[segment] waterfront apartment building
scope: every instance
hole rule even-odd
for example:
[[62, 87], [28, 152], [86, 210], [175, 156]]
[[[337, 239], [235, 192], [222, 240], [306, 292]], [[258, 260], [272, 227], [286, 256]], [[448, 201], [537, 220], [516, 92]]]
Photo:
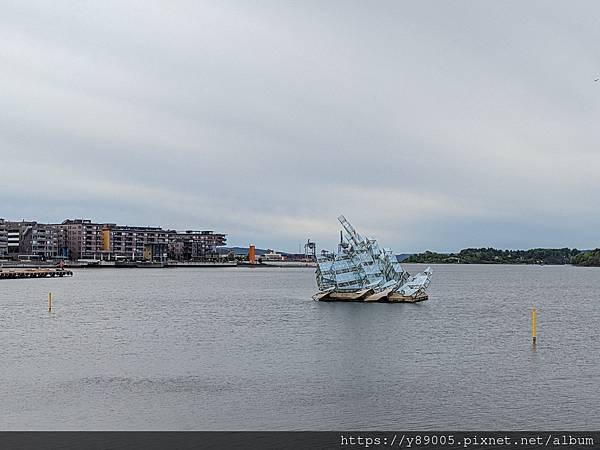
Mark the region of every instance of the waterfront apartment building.
[[98, 260], [103, 259], [103, 230], [106, 225], [95, 223], [88, 219], [67, 219], [57, 226], [59, 233], [59, 239], [60, 247], [59, 256], [63, 258], [75, 260], [80, 259], [91, 259]]
[[226, 235], [212, 231], [197, 231], [190, 230], [183, 232], [178, 232], [170, 236], [169, 251], [169, 258], [182, 261], [192, 261], [216, 259], [218, 258], [217, 248], [226, 244]]
[[7, 232], [6, 223], [4, 219], [0, 218], [0, 258], [4, 258], [8, 257], [8, 236]]
[[182, 261], [197, 261], [218, 258], [217, 247], [226, 245], [226, 235], [209, 231], [193, 231], [179, 232], [156, 227], [118, 225], [114, 223], [96, 223], [88, 219], [68, 219], [59, 224], [44, 224], [31, 221], [11, 222], [0, 219], [0, 257], [16, 259], [34, 259], [49, 260], [54, 259], [124, 261], [164, 261], [171, 259]]
[[24, 248], [22, 239], [23, 237], [23, 233], [27, 227], [33, 226], [36, 222], [23, 220], [19, 222], [15, 221], [5, 221], [5, 225], [7, 241], [7, 255], [11, 258], [16, 259], [21, 255], [26, 253]]
[[19, 253], [20, 235], [20, 223], [16, 222], [6, 222], [5, 228], [6, 226], [7, 246], [7, 255], [10, 257], [17, 257]]
[[25, 259], [51, 259], [57, 257], [59, 248], [58, 233], [55, 225], [38, 223], [33, 221], [7, 221], [0, 218], [0, 258]]
[[167, 258], [167, 251], [170, 235], [176, 232], [156, 227], [120, 226], [113, 224], [108, 224], [103, 227], [103, 257], [110, 260], [123, 259], [134, 261], [146, 260], [147, 261], [165, 261]]
[[22, 226], [20, 232], [19, 252], [22, 258], [47, 260], [56, 258], [59, 254], [59, 230], [57, 226], [52, 224], [44, 224], [33, 222], [33, 223]]

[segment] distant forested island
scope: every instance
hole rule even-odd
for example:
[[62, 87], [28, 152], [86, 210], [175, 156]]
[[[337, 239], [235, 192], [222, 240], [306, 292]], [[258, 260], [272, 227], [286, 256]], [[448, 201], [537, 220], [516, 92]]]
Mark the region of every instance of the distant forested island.
[[588, 251], [582, 251], [575, 249], [564, 248], [556, 249], [539, 248], [526, 250], [501, 250], [493, 248], [468, 248], [456, 253], [439, 253], [428, 251], [410, 256], [403, 261], [408, 263], [447, 264], [539, 264], [558, 265], [571, 264], [581, 266], [600, 266], [600, 249]]
[[570, 264], [581, 266], [600, 266], [600, 249], [596, 249], [591, 251], [581, 252], [573, 257]]

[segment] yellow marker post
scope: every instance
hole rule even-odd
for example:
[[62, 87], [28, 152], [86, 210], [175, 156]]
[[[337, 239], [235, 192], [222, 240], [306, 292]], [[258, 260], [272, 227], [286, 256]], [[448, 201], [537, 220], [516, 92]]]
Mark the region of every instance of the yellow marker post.
[[532, 308], [532, 341], [534, 345], [536, 344], [537, 332], [537, 315], [536, 308]]
[[52, 310], [52, 294], [53, 293], [49, 292], [48, 297], [48, 311], [51, 312]]

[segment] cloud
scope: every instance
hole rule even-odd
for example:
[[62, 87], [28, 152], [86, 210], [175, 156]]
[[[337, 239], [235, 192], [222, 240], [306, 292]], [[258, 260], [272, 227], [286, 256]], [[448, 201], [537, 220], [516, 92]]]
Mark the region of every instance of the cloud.
[[309, 237], [325, 248], [333, 248], [337, 239], [337, 216], [342, 212], [364, 233], [399, 251], [450, 250], [477, 245], [506, 247], [561, 246], [594, 247], [600, 217], [591, 200], [600, 195], [598, 143], [600, 138], [600, 86], [592, 80], [598, 76], [597, 24], [600, 8], [594, 2], [571, 5], [545, 2], [480, 4], [469, 2], [363, 3], [281, 2], [128, 2], [7, 2], [0, 18], [0, 216], [56, 221], [77, 215], [114, 222], [216, 230], [228, 233], [230, 243], [294, 250]]

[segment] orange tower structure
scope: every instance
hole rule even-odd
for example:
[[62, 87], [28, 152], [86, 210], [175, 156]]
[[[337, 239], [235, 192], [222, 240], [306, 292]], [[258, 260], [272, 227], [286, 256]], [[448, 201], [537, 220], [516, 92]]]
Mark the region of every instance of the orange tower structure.
[[251, 265], [256, 263], [256, 259], [255, 246], [250, 244], [248, 254], [248, 259]]

